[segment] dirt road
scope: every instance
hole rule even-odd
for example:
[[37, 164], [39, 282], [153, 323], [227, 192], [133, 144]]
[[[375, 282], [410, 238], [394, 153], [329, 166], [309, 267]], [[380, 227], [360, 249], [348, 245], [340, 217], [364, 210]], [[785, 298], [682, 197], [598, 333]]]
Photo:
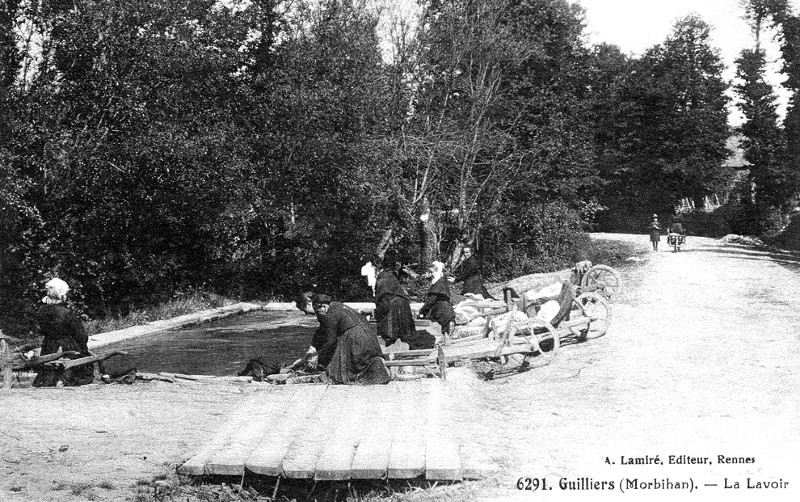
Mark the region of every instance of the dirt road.
[[[624, 269], [627, 290], [613, 306], [613, 325], [607, 336], [584, 344], [564, 348], [555, 362], [531, 377], [510, 379], [498, 401], [513, 396], [512, 423], [528, 422], [528, 432], [503, 431], [503, 436], [516, 454], [509, 456], [507, 483], [522, 477], [546, 477], [553, 500], [572, 500], [579, 491], [616, 498], [622, 495], [620, 488], [647, 499], [662, 497], [672, 500], [683, 495], [697, 499], [800, 500], [800, 288], [800, 261], [792, 255], [768, 253], [738, 246], [726, 246], [715, 240], [690, 237], [686, 247], [678, 253], [667, 250], [646, 254], [643, 265]], [[614, 490], [561, 490], [560, 479], [614, 481]], [[691, 495], [678, 489], [657, 489], [653, 480], [688, 481], [697, 489]], [[783, 488], [747, 488], [748, 478], [752, 487], [759, 481], [789, 481]], [[651, 462], [656, 455], [662, 463], [624, 465], [622, 457]], [[653, 488], [628, 489], [628, 479], [653, 484]], [[671, 455], [676, 462], [708, 458], [708, 464], [669, 464]], [[719, 455], [751, 463], [721, 464]], [[641, 243], [643, 236], [613, 236]], [[531, 501], [535, 495], [515, 494]]]
[[[459, 435], [485, 450], [502, 469], [496, 479], [457, 487], [439, 487], [402, 497], [410, 500], [613, 499], [625, 496], [643, 499], [800, 500], [800, 279], [800, 261], [793, 256], [724, 245], [712, 239], [690, 238], [683, 252], [643, 253], [641, 262], [622, 268], [627, 290], [613, 304], [614, 320], [607, 336], [582, 344], [565, 346], [550, 366], [493, 382], [479, 381], [470, 371], [452, 371], [446, 386], [447, 414]], [[92, 386], [76, 389], [14, 389], [0, 394], [0, 501], [132, 500], [157, 475], [174, 472], [175, 466], [201, 444], [246, 394], [259, 391], [257, 385], [137, 384], [133, 386]], [[543, 493], [516, 489], [542, 485], [544, 478], [549, 489]], [[647, 236], [612, 236], [646, 245]], [[692, 494], [679, 488], [689, 482]]]

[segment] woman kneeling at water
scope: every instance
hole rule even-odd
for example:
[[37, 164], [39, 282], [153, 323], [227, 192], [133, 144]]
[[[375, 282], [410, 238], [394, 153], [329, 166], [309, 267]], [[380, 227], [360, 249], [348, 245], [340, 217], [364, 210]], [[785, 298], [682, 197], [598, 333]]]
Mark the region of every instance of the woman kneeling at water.
[[381, 348], [376, 336], [367, 322], [359, 312], [339, 302], [333, 302], [329, 296], [318, 294], [313, 299], [312, 305], [320, 321], [320, 328], [314, 336], [313, 344], [317, 350], [319, 366], [327, 366], [327, 374], [334, 383], [349, 384], [387, 384], [390, 380], [390, 375], [383, 361]]

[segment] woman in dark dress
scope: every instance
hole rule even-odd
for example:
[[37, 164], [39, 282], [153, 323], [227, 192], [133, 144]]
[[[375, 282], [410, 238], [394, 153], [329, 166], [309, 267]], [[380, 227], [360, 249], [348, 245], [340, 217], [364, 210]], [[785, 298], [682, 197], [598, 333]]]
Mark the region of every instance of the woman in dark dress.
[[[54, 278], [45, 285], [48, 294], [41, 300], [44, 304], [40, 309], [36, 317], [40, 332], [44, 337], [41, 349], [41, 355], [56, 353], [60, 350], [64, 352], [72, 351], [80, 353], [79, 358], [91, 355], [87, 347], [88, 337], [80, 321], [74, 312], [65, 305], [67, 293], [69, 289], [67, 283], [60, 279]], [[90, 364], [64, 370], [46, 367], [39, 371], [33, 382], [33, 386], [38, 387], [56, 386], [60, 383], [65, 386], [72, 386], [90, 383], [93, 379], [93, 368]]]
[[658, 245], [660, 241], [660, 232], [661, 230], [657, 214], [653, 214], [653, 219], [649, 226], [650, 240], [652, 244], [654, 252], [658, 250]]
[[328, 295], [315, 295], [313, 302], [313, 307], [320, 321], [320, 327], [314, 336], [312, 343], [316, 347], [318, 359], [317, 364], [322, 367], [327, 366], [327, 374], [334, 383], [345, 384], [384, 384], [390, 382], [390, 375], [383, 361], [381, 348], [376, 336], [363, 316], [353, 309], [339, 302], [333, 302]]
[[432, 276], [431, 285], [426, 297], [424, 305], [419, 311], [420, 317], [428, 317], [435, 322], [439, 323], [443, 333], [448, 334], [451, 322], [455, 320], [455, 314], [450, 299], [450, 291], [449, 284], [444, 275], [444, 264], [438, 261], [434, 261], [431, 266], [430, 271]]
[[384, 339], [387, 345], [394, 343], [398, 338], [409, 345], [409, 350], [425, 349], [434, 347], [435, 337], [426, 332], [417, 332], [410, 306], [410, 298], [393, 273], [383, 268], [383, 261], [377, 258], [373, 258], [372, 263], [377, 273], [375, 283], [375, 315], [377, 322], [377, 335]]
[[481, 272], [481, 266], [474, 254], [473, 250], [471, 246], [464, 246], [463, 253], [465, 258], [461, 265], [459, 273], [453, 282], [463, 282], [461, 295], [471, 294], [480, 295], [487, 299], [493, 298], [484, 287]]

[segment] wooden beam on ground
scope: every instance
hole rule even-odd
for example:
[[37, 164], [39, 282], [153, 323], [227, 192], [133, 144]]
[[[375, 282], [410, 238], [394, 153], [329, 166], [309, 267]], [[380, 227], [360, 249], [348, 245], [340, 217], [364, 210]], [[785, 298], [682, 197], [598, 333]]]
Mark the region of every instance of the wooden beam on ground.
[[68, 369], [74, 367], [103, 361], [115, 355], [128, 355], [128, 353], [123, 351], [114, 351], [104, 354], [95, 355], [74, 359], [70, 359], [48, 362], [47, 365], [51, 365], [63, 367], [64, 369]]
[[34, 369], [46, 363], [57, 360], [63, 357], [70, 357], [80, 355], [80, 352], [70, 351], [60, 352], [38, 356], [28, 360], [16, 358], [12, 360], [12, 369], [17, 370]]

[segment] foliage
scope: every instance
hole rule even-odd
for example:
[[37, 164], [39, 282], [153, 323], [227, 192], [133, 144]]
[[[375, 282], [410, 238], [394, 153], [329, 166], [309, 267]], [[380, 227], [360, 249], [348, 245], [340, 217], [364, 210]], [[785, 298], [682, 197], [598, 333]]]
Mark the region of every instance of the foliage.
[[700, 210], [682, 213], [684, 225], [688, 235], [697, 235], [718, 238], [733, 233], [741, 233], [738, 231], [745, 227], [749, 227], [752, 223], [745, 221], [746, 213], [746, 208], [737, 203], [731, 203], [723, 205], [716, 209], [709, 212]]
[[[639, 59], [630, 63], [629, 77], [610, 81], [615, 112], [600, 114], [601, 123], [609, 125], [609, 131], [599, 138], [604, 149], [602, 159], [610, 159], [603, 170], [608, 174], [606, 196], [600, 201], [610, 208], [612, 225], [618, 226], [636, 214], [671, 213], [674, 205], [682, 198], [691, 198], [701, 207], [704, 196], [726, 188], [732, 175], [722, 164], [728, 155], [725, 143], [728, 136], [726, 84], [722, 77], [722, 64], [717, 50], [710, 46], [709, 26], [697, 16], [689, 16], [676, 22], [672, 33], [665, 42], [650, 49]], [[598, 56], [599, 64], [609, 66], [619, 74], [625, 67], [625, 62], [619, 56], [607, 52]]]
[[[463, 245], [473, 241], [488, 273], [498, 278], [564, 266], [581, 257], [589, 225], [611, 224], [608, 213], [622, 221], [671, 206], [678, 197], [700, 197], [727, 180], [724, 169], [725, 101], [718, 57], [708, 44], [707, 26], [695, 17], [677, 23], [674, 35], [641, 58], [628, 57], [612, 46], [586, 47], [581, 7], [567, 0], [440, 0], [421, 3], [421, 18], [394, 24], [390, 61], [379, 30], [381, 13], [365, 0], [188, 0], [180, 3], [151, 0], [93, 0], [25, 2], [2, 0], [0, 4], [0, 114], [0, 178], [0, 324], [11, 333], [33, 332], [32, 316], [44, 281], [57, 274], [71, 284], [73, 305], [89, 318], [114, 317], [171, 299], [176, 292], [201, 290], [230, 297], [286, 297], [299, 287], [314, 287], [344, 299], [369, 299], [370, 293], [357, 271], [373, 252], [385, 250], [387, 261], [424, 264], [434, 257], [457, 265]], [[788, 16], [785, 40], [794, 40]]]
[[84, 325], [88, 335], [122, 329], [132, 326], [139, 325], [154, 321], [169, 319], [182, 315], [215, 308], [221, 307], [230, 303], [227, 299], [218, 295], [197, 290], [176, 292], [170, 299], [152, 306], [129, 306], [126, 313], [119, 312], [97, 320], [91, 320]]
[[[477, 242], [479, 253], [492, 262], [492, 249], [481, 250], [481, 244], [512, 206], [529, 206], [558, 201], [575, 201], [592, 179], [589, 136], [581, 116], [585, 109], [580, 99], [586, 77], [581, 68], [585, 52], [580, 41], [582, 25], [579, 10], [564, 1], [498, 2], [484, 0], [476, 2], [455, 0], [431, 3], [424, 16], [417, 58], [419, 70], [415, 78], [414, 112], [399, 147], [413, 183], [411, 212], [424, 200], [430, 204], [438, 221], [441, 258], [452, 266], [457, 263], [463, 244]], [[527, 248], [522, 253], [548, 256], [544, 250]]]
[[748, 181], [753, 184], [753, 202], [757, 207], [766, 206], [780, 207], [791, 195], [790, 175], [781, 163], [785, 150], [785, 142], [778, 124], [774, 92], [771, 86], [764, 81], [765, 57], [763, 50], [744, 50], [737, 62], [737, 75], [742, 81], [735, 88], [742, 99], [738, 105], [746, 120], [741, 127], [741, 132], [744, 137], [742, 143], [745, 158], [750, 165]]

